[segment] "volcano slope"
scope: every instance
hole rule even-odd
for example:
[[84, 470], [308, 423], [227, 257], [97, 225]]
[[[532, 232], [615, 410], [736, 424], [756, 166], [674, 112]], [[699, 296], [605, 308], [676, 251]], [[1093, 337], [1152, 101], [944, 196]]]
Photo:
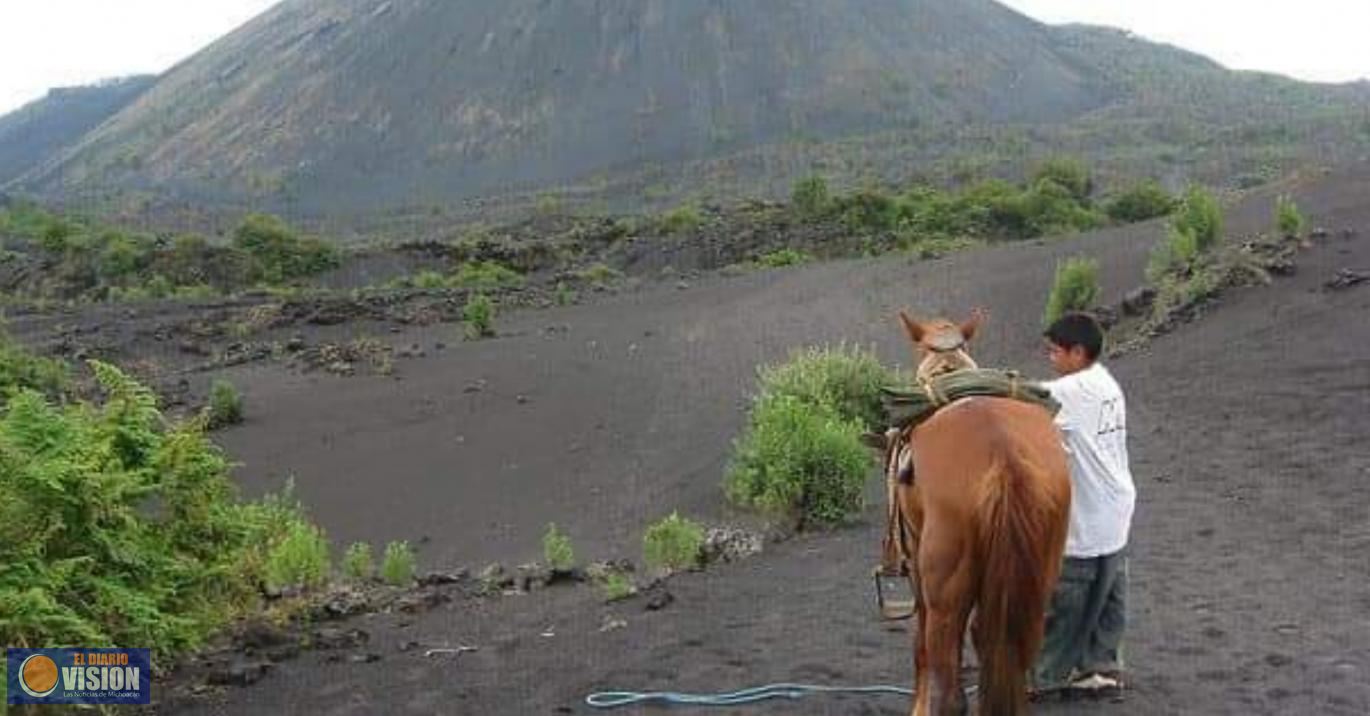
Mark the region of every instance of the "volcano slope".
[[[1098, 259], [1109, 300], [1140, 282], [1147, 250], [1164, 229], [1153, 223], [1044, 243], [989, 249], [926, 263], [898, 257], [835, 263], [619, 297], [597, 305], [508, 316], [501, 339], [454, 346], [405, 365], [403, 380], [297, 377], [266, 366], [239, 372], [253, 417], [223, 437], [250, 490], [275, 487], [284, 473], [295, 474], [300, 495], [337, 541], [407, 538], [425, 543], [422, 560], [434, 568], [536, 559], [543, 526], [555, 520], [585, 558], [636, 556], [643, 525], [673, 510], [711, 520], [729, 520], [718, 486], [730, 441], [739, 430], [755, 367], [805, 343], [870, 342], [887, 361], [910, 361], [892, 313], [903, 305], [928, 315], [984, 305], [994, 313], [976, 353], [985, 363], [1045, 372], [1037, 337], [1043, 295], [1057, 258], [1084, 252]], [[1134, 469], [1140, 495], [1133, 536], [1128, 660], [1134, 687], [1121, 704], [1048, 703], [1039, 713], [1365, 713], [1370, 707], [1370, 586], [1370, 497], [1362, 490], [1370, 471], [1364, 443], [1370, 391], [1370, 283], [1334, 292], [1322, 286], [1342, 266], [1370, 269], [1370, 171], [1308, 181], [1293, 192], [1308, 216], [1333, 234], [1301, 255], [1298, 273], [1268, 286], [1233, 292], [1206, 315], [1112, 364], [1129, 397]], [[754, 559], [672, 579], [675, 603], [647, 613], [641, 599], [603, 606], [595, 589], [559, 588], [487, 601], [460, 601], [421, 615], [379, 615], [361, 620], [380, 662], [331, 664], [319, 653], [281, 664], [261, 685], [199, 700], [169, 695], [156, 710], [170, 714], [499, 714], [588, 713], [583, 696], [604, 689], [714, 691], [779, 681], [907, 684], [912, 669], [909, 637], [876, 620], [867, 578], [878, 547], [879, 503], [853, 528], [781, 542]], [[901, 698], [816, 697], [720, 714], [904, 714], [908, 704]], [[1229, 235], [1267, 231], [1274, 197], [1253, 196], [1229, 212]], [[452, 659], [400, 647], [410, 641], [432, 646], [476, 645], [481, 650]], [[627, 627], [601, 631], [608, 618], [622, 618]]]

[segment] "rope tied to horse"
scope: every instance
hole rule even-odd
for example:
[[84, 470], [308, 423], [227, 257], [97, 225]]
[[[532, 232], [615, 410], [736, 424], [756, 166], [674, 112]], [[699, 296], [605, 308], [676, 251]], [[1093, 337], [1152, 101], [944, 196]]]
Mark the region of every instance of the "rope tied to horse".
[[892, 425], [901, 429], [910, 428], [930, 418], [937, 410], [963, 398], [976, 396], [1008, 398], [1039, 405], [1054, 415], [1061, 408], [1047, 389], [1039, 384], [1024, 380], [1017, 372], [993, 369], [967, 369], [943, 373], [913, 387], [887, 387], [882, 389], [882, 400]]

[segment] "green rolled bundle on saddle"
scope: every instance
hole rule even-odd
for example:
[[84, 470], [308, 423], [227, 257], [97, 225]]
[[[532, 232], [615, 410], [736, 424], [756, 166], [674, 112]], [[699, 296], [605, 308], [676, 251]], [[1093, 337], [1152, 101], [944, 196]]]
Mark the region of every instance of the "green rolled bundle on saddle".
[[883, 403], [892, 426], [903, 429], [914, 426], [930, 417], [939, 409], [958, 399], [974, 396], [1009, 398], [1039, 405], [1054, 415], [1061, 409], [1047, 389], [1037, 383], [1023, 378], [1015, 371], [988, 369], [974, 369], [950, 372], [934, 377], [927, 382], [913, 387], [887, 387], [882, 390]]

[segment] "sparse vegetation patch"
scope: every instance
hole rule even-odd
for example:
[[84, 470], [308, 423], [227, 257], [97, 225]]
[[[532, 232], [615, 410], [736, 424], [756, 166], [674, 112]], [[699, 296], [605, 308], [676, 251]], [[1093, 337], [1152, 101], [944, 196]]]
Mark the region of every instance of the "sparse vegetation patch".
[[395, 541], [387, 544], [384, 554], [380, 572], [381, 578], [388, 584], [395, 586], [404, 586], [412, 583], [416, 569], [416, 556], [412, 548], [407, 541]]
[[1093, 306], [1099, 295], [1098, 272], [1098, 265], [1095, 260], [1084, 257], [1075, 257], [1066, 260], [1058, 265], [1048, 299], [1043, 320], [1045, 325], [1050, 325], [1066, 313], [1087, 310]]
[[557, 530], [556, 524], [549, 524], [543, 539], [543, 550], [545, 563], [552, 569], [560, 571], [570, 571], [575, 565], [575, 555], [569, 538]]
[[465, 323], [465, 334], [468, 339], [474, 340], [495, 335], [493, 324], [495, 310], [493, 301], [487, 296], [483, 294], [476, 294], [469, 299], [463, 309], [463, 319]]
[[704, 532], [701, 526], [674, 513], [649, 527], [644, 536], [643, 546], [645, 562], [651, 567], [673, 571], [691, 568], [698, 565], [703, 544]]
[[218, 428], [241, 423], [243, 419], [243, 403], [241, 395], [233, 384], [225, 380], [219, 379], [212, 383], [207, 411], [208, 424], [210, 428]]

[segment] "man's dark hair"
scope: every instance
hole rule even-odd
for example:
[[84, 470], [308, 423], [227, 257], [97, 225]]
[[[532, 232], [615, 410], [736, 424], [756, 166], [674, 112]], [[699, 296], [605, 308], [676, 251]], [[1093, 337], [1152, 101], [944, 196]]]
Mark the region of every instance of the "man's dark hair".
[[1050, 326], [1044, 333], [1045, 337], [1054, 344], [1068, 350], [1078, 346], [1082, 347], [1090, 361], [1096, 361], [1102, 352], [1104, 340], [1103, 332], [1097, 321], [1088, 314], [1073, 312], [1064, 315]]

